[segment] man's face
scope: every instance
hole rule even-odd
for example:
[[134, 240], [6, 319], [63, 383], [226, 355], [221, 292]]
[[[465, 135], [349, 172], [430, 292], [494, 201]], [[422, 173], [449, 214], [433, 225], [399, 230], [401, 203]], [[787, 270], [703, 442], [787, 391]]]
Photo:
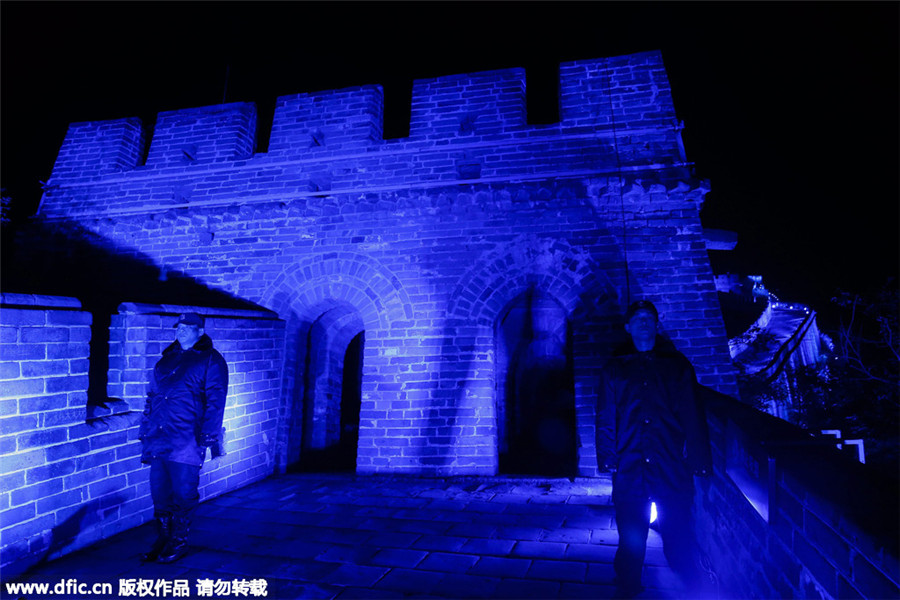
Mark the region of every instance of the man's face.
[[191, 348], [199, 339], [203, 334], [204, 330], [196, 325], [177, 324], [175, 333], [175, 337], [184, 350]]
[[636, 345], [639, 341], [646, 342], [650, 342], [655, 341], [658, 326], [657, 319], [653, 312], [647, 309], [638, 309], [625, 325], [625, 329], [631, 336]]

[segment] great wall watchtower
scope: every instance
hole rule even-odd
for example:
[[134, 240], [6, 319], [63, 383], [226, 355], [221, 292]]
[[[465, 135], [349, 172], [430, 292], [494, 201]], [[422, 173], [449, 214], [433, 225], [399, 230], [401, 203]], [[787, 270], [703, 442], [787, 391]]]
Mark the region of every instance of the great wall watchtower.
[[[415, 81], [408, 138], [382, 140], [382, 89], [376, 85], [279, 97], [266, 151], [256, 153], [257, 115], [253, 103], [237, 103], [160, 113], [152, 129], [136, 118], [71, 124], [39, 208], [47, 222], [76, 222], [118, 255], [130, 256], [273, 311], [285, 322], [285, 356], [274, 460], [281, 469], [310, 453], [359, 442], [354, 465], [359, 472], [493, 475], [536, 465], [534, 447], [570, 474], [595, 474], [593, 401], [602, 360], [621, 339], [621, 313], [630, 299], [651, 298], [660, 308], [664, 333], [694, 362], [701, 384], [735, 395], [736, 383], [698, 211], [708, 188], [691, 176], [661, 54], [652, 52], [559, 65], [559, 123], [537, 126], [527, 123], [524, 70], [510, 69]], [[143, 400], [137, 393], [125, 399], [138, 411]], [[348, 399], [347, 382], [356, 387], [356, 401]]]
[[738, 391], [707, 249], [724, 248], [704, 235], [699, 216], [707, 186], [690, 175], [661, 54], [649, 53], [564, 63], [559, 70], [559, 123], [529, 124], [522, 69], [448, 76], [414, 82], [408, 137], [383, 140], [382, 89], [376, 85], [279, 97], [266, 145], [253, 103], [238, 103], [160, 113], [153, 125], [133, 118], [70, 125], [36, 218], [3, 233], [3, 292], [0, 296], [0, 564], [5, 582], [31, 568], [153, 519], [148, 477], [137, 434], [149, 370], [171, 338], [176, 315], [190, 309], [206, 314], [206, 328], [229, 364], [230, 378], [225, 418], [227, 455], [203, 465], [199, 491], [203, 499], [236, 490], [294, 466], [354, 470], [365, 475], [595, 476], [594, 401], [602, 363], [624, 336], [620, 315], [630, 300], [649, 297], [660, 308], [663, 331], [693, 363], [706, 393], [714, 469], [709, 485], [695, 495], [698, 523], [717, 577], [737, 597], [897, 597], [897, 492], [833, 448], [810, 444], [809, 433], [731, 398]]

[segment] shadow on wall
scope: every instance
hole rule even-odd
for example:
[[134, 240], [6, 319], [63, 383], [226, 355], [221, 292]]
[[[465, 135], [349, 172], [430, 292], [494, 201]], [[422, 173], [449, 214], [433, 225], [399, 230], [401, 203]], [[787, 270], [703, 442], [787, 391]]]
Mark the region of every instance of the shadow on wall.
[[105, 406], [107, 399], [108, 343], [111, 318], [122, 302], [161, 304], [191, 305], [238, 309], [259, 309], [256, 305], [221, 291], [212, 289], [181, 273], [167, 272], [156, 265], [151, 258], [135, 250], [117, 247], [109, 240], [74, 223], [68, 222], [47, 222], [37, 217], [23, 222], [4, 224], [0, 241], [0, 269], [3, 293], [76, 297], [81, 301], [83, 309], [92, 314], [88, 400], [89, 406]]
[[[119, 510], [119, 506], [128, 498], [123, 494], [114, 494], [96, 500], [92, 500], [77, 507], [71, 515], [58, 525], [52, 528], [50, 534], [51, 538], [43, 555], [35, 566], [40, 566], [56, 558], [69, 546], [73, 544], [82, 533], [89, 530], [93, 525], [102, 523], [106, 520], [109, 513], [114, 513]], [[95, 534], [100, 538], [99, 531]]]

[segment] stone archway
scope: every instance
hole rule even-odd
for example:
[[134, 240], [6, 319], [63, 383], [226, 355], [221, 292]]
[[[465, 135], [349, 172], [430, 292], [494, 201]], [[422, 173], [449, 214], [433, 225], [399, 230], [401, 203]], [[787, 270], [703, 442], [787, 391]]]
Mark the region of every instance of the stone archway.
[[597, 473], [594, 432], [596, 417], [596, 391], [604, 358], [610, 354], [615, 318], [619, 313], [617, 289], [588, 251], [562, 240], [523, 235], [484, 257], [460, 278], [460, 283], [451, 296], [448, 311], [448, 329], [468, 325], [480, 339], [495, 340], [493, 347], [482, 347], [479, 356], [489, 357], [467, 366], [469, 371], [483, 373], [490, 378], [493, 395], [490, 405], [497, 425], [494, 430], [498, 473], [507, 465], [500, 466], [500, 454], [509, 451], [505, 445], [508, 435], [499, 429], [507, 424], [507, 416], [498, 413], [508, 407], [502, 387], [506, 382], [506, 374], [500, 371], [509, 361], [509, 357], [498, 357], [500, 326], [512, 307], [519, 306], [528, 290], [537, 290], [544, 300], [552, 299], [556, 307], [551, 311], [556, 321], [567, 323], [565, 336], [556, 334], [538, 343], [528, 342], [533, 356], [527, 360], [538, 361], [537, 354], [565, 356], [570, 365], [574, 407], [576, 464], [575, 475], [591, 476]]
[[339, 304], [321, 313], [308, 330], [301, 370], [303, 380], [302, 427], [294, 419], [290, 436], [294, 440], [300, 435], [300, 453], [295, 468], [302, 470], [348, 471], [356, 468], [356, 444], [358, 437], [362, 376], [364, 329], [362, 319], [354, 309], [344, 304]]
[[282, 402], [278, 409], [278, 470], [309, 468], [324, 469], [329, 461], [337, 461], [338, 470], [359, 469], [358, 447], [374, 445], [373, 433], [360, 425], [359, 416], [374, 395], [376, 375], [384, 359], [365, 341], [388, 330], [391, 323], [408, 319], [412, 314], [412, 305], [400, 282], [392, 273], [370, 257], [348, 253], [340, 257], [318, 256], [292, 265], [279, 275], [263, 296], [264, 305], [276, 311], [286, 322], [286, 354], [282, 387]]

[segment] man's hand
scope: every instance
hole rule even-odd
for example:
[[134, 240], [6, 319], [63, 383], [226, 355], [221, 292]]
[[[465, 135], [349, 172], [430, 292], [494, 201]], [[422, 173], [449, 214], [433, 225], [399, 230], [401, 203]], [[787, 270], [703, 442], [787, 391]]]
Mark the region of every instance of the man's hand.
[[226, 455], [224, 444], [217, 440], [211, 447], [210, 445], [211, 458], [216, 459]]

